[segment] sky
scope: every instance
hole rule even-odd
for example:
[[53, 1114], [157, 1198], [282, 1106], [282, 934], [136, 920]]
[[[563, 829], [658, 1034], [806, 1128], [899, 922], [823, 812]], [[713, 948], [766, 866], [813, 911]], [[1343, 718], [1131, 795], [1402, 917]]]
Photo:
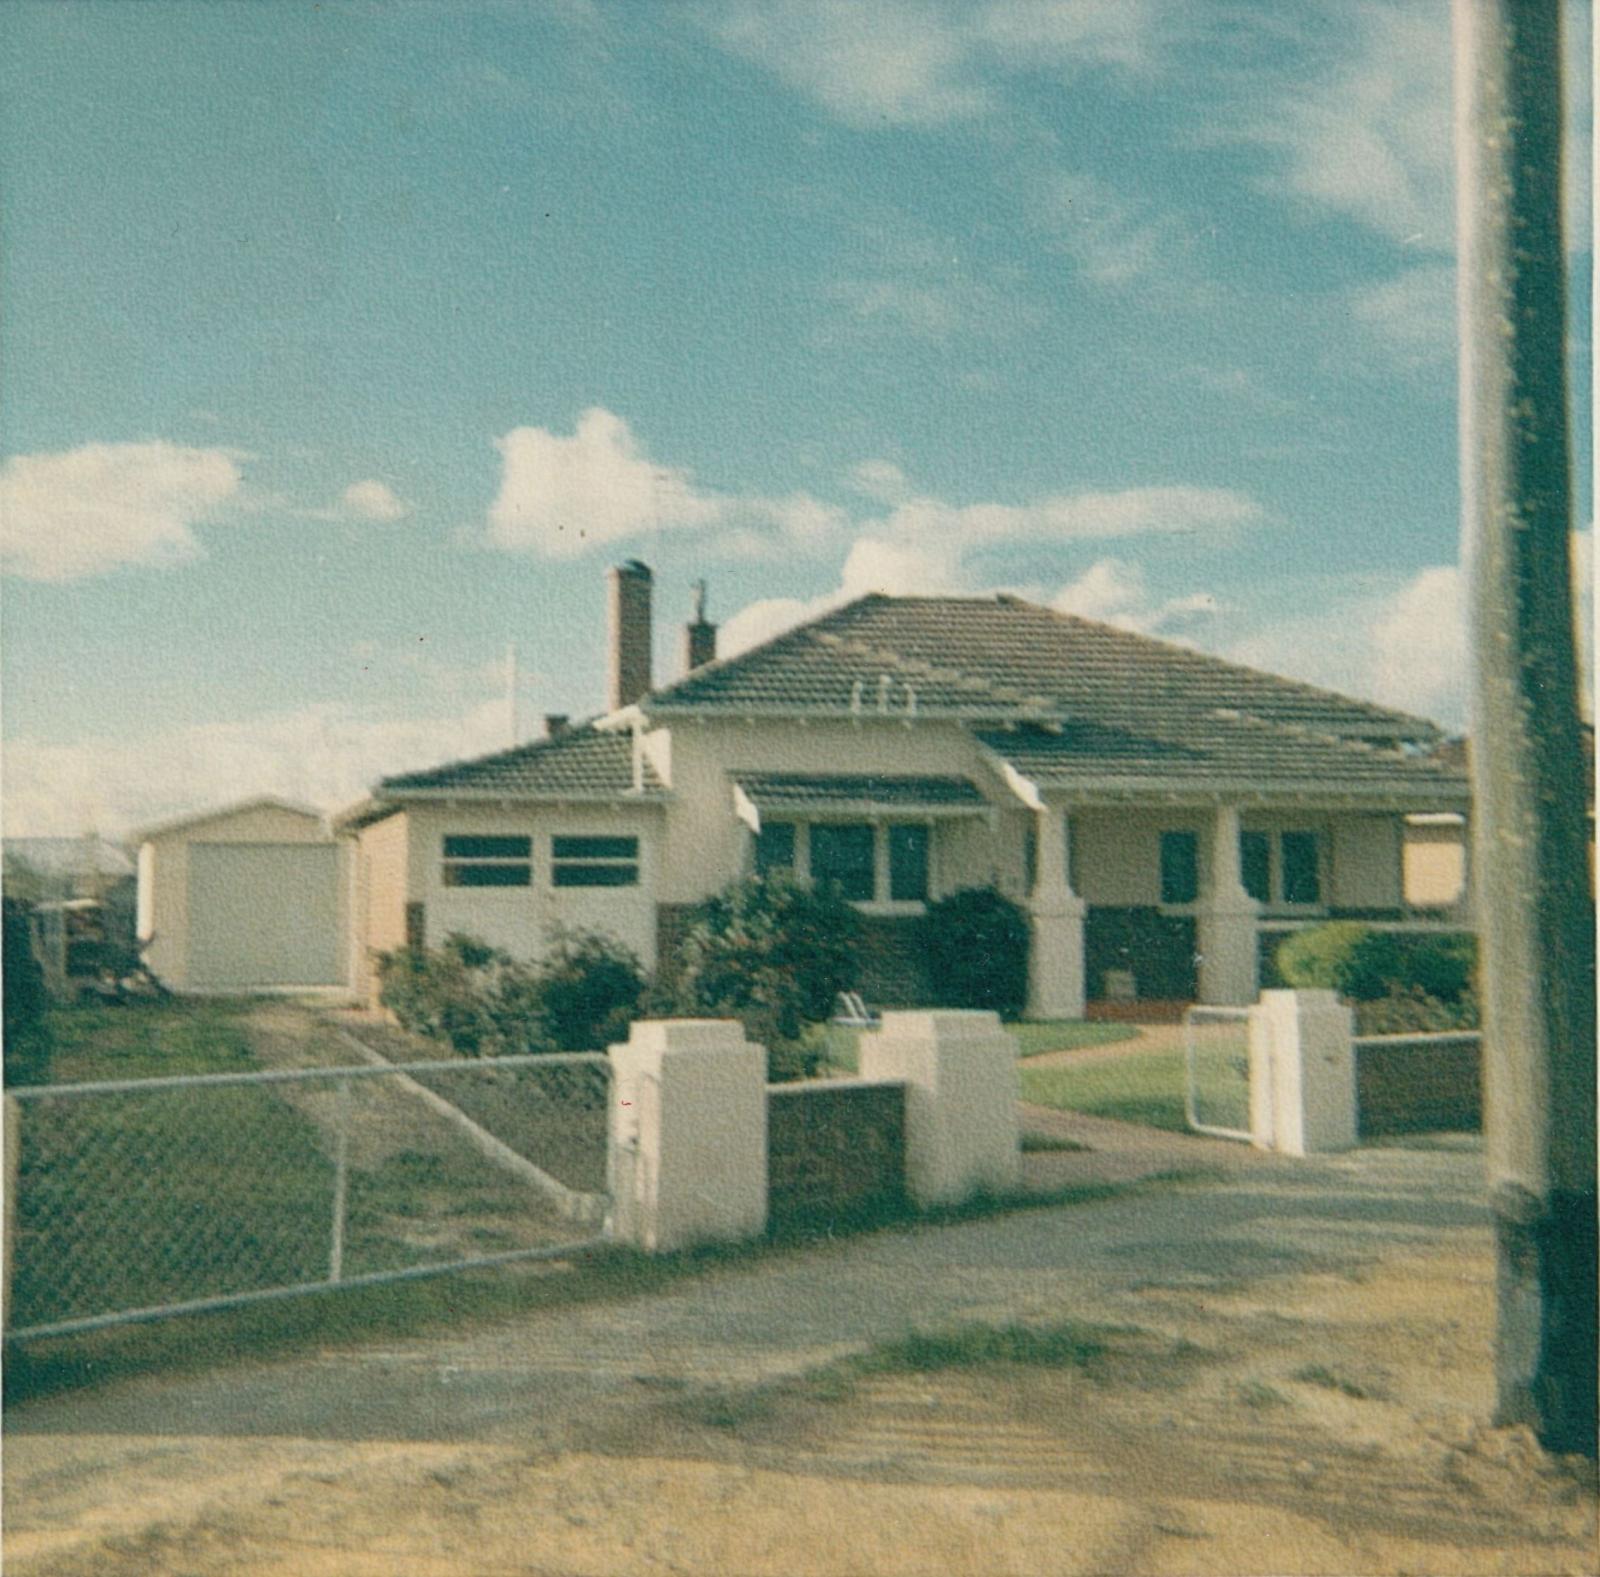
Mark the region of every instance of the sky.
[[[678, 675], [680, 630], [701, 577], [727, 654], [862, 592], [1022, 593], [1054, 606], [1466, 726], [1456, 455], [1449, 7], [1438, 0], [451, 0], [12, 0], [0, 9], [0, 647], [5, 832], [119, 835], [161, 817], [266, 793], [338, 808], [379, 778], [534, 737], [546, 712], [588, 715], [604, 707], [604, 569], [630, 556], [654, 567], [658, 682]], [[1569, 238], [1578, 561], [1590, 564], [1590, 14], [1568, 8]]]

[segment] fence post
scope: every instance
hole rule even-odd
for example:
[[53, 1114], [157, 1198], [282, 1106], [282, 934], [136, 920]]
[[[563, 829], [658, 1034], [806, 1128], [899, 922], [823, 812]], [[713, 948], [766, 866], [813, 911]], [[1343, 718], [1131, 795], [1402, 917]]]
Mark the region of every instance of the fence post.
[[907, 1084], [907, 1190], [918, 1207], [957, 1204], [983, 1192], [1001, 1193], [1016, 1189], [1020, 1182], [1017, 1046], [993, 1012], [981, 1011], [885, 1012], [880, 1030], [860, 1036], [859, 1065], [861, 1077]]
[[329, 1281], [339, 1283], [342, 1279], [347, 1208], [350, 1089], [349, 1078], [338, 1080], [336, 1094], [335, 1177], [330, 1252]]
[[609, 1048], [614, 1077], [609, 1132], [614, 1197], [608, 1229], [612, 1238], [654, 1252], [668, 1252], [707, 1242], [743, 1240], [763, 1234], [768, 1217], [766, 1050], [746, 1040], [741, 1024], [728, 1019], [635, 1020], [628, 1041]]
[[1351, 1011], [1330, 990], [1267, 990], [1249, 1011], [1251, 1128], [1256, 1145], [1296, 1156], [1350, 1149], [1357, 1143], [1356, 1081]]

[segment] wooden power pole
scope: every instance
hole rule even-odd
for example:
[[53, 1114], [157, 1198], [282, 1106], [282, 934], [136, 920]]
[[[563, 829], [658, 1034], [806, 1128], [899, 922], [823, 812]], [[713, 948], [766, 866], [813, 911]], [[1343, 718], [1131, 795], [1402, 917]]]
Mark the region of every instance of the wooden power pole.
[[1551, 1451], [1596, 1452], [1596, 1081], [1595, 914], [1591, 896], [1572, 593], [1569, 423], [1565, 361], [1566, 306], [1561, 191], [1560, 0], [1454, 0], [1463, 555], [1469, 574], [1474, 681], [1471, 738], [1477, 908], [1484, 1003], [1485, 1136], [1498, 1257], [1497, 1423], [1527, 1423]]

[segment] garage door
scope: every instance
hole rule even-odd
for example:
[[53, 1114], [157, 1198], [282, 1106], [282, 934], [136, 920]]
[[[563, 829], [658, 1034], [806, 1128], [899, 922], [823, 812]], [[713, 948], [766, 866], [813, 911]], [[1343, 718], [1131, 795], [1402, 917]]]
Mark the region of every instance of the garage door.
[[194, 843], [189, 846], [188, 921], [190, 986], [195, 988], [226, 989], [342, 985], [338, 931], [338, 864], [335, 844], [214, 844]]

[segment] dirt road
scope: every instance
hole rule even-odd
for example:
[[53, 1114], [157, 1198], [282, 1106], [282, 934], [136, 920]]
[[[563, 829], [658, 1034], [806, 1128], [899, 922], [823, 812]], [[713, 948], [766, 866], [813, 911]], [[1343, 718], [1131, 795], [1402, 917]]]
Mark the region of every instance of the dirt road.
[[[578, 1574], [1133, 1573], [1583, 1573], [1595, 1571], [1595, 1499], [1569, 1466], [1545, 1460], [1522, 1434], [1480, 1428], [1490, 1402], [1491, 1266], [1476, 1147], [1447, 1145], [1239, 1170], [1218, 1181], [941, 1227], [893, 1231], [725, 1264], [653, 1294], [602, 1306], [558, 1308], [487, 1328], [178, 1379], [149, 1379], [13, 1408], [5, 1457], [8, 1570], [26, 1577], [73, 1573], [470, 1574]], [[849, 1375], [828, 1366], [906, 1335], [971, 1322], [1117, 1326], [1094, 1362]]]

